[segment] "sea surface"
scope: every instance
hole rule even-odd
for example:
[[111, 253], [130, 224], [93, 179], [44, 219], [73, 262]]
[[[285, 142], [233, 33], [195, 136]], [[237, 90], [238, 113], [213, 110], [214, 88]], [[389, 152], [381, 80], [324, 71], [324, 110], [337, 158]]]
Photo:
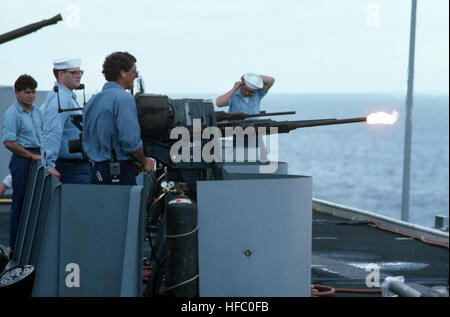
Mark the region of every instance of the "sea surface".
[[[278, 160], [287, 162], [290, 174], [313, 176], [313, 197], [395, 218], [401, 220], [401, 211], [406, 107], [405, 96], [392, 94], [268, 94], [262, 101], [261, 109], [267, 112], [296, 111], [296, 115], [270, 117], [275, 120], [300, 120], [334, 118], [340, 119], [366, 116], [374, 112], [384, 111], [391, 114], [394, 110], [399, 111], [399, 117], [395, 125], [369, 125], [365, 123], [359, 123], [298, 129], [278, 136]], [[449, 96], [416, 94], [414, 98], [412, 117], [412, 136], [410, 194], [410, 212], [409, 221], [423, 226], [434, 227], [435, 215], [449, 215]], [[202, 96], [198, 95], [193, 97], [209, 98], [214, 101], [217, 96], [211, 95]], [[176, 99], [182, 96], [169, 96]], [[225, 110], [228, 108], [219, 108], [215, 110]]]

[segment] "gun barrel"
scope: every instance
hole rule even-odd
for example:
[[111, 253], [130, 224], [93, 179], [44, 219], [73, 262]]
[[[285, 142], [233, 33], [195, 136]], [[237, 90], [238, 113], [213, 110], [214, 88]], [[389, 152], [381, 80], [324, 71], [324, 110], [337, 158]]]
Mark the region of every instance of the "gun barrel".
[[296, 112], [294, 111], [282, 112], [273, 112], [271, 113], [261, 112], [257, 114], [248, 114], [240, 112], [241, 113], [228, 113], [221, 111], [217, 111], [219, 112], [215, 112], [216, 118], [216, 122], [218, 122], [228, 120], [242, 120], [247, 118], [258, 117], [274, 116], [283, 115], [287, 115], [296, 114]]
[[262, 113], [250, 115], [247, 116], [250, 117], [259, 117], [270, 116], [287, 115], [292, 115], [297, 113], [294, 111], [288, 111], [286, 112], [282, 112]]
[[38, 30], [41, 28], [54, 24], [58, 23], [57, 22], [62, 20], [62, 18], [61, 14], [59, 14], [49, 19], [43, 20], [39, 22], [33, 23], [15, 30], [0, 35], [0, 44], [9, 41], [23, 36]]
[[252, 127], [256, 129], [259, 127], [266, 127], [266, 134], [271, 134], [270, 127], [278, 128], [275, 133], [287, 133], [298, 128], [302, 128], [309, 127], [329, 125], [343, 124], [364, 122], [368, 121], [366, 117], [360, 117], [358, 118], [336, 119], [319, 119], [311, 120], [289, 121], [258, 120], [246, 121], [224, 122], [216, 125], [220, 128], [223, 135], [226, 133], [226, 128], [230, 127], [231, 128], [241, 127], [244, 130], [249, 127]]
[[333, 119], [317, 120], [299, 121], [295, 121], [299, 123], [299, 128], [304, 127], [322, 126], [325, 125], [346, 124], [351, 123], [366, 122], [368, 118], [364, 117], [360, 117], [358, 118], [338, 119]]

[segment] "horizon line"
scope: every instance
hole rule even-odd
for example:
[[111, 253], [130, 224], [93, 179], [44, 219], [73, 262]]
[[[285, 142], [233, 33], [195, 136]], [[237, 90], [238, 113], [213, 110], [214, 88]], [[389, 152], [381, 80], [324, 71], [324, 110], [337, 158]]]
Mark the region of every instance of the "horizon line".
[[[327, 92], [309, 91], [296, 91], [292, 92], [268, 92], [272, 95], [406, 95], [406, 91], [352, 91], [331, 91]], [[154, 92], [144, 92], [149, 94], [166, 95], [196, 95], [200, 94], [207, 95], [216, 95], [218, 96], [223, 95], [223, 92]], [[445, 96], [449, 96], [449, 92], [435, 91], [416, 91], [413, 95], [422, 95]], [[13, 85], [0, 85], [0, 89], [7, 89], [9, 88], [14, 89]], [[102, 89], [93, 91], [91, 90], [86, 90], [86, 93], [98, 93]], [[38, 89], [35, 91], [51, 91], [44, 89]]]

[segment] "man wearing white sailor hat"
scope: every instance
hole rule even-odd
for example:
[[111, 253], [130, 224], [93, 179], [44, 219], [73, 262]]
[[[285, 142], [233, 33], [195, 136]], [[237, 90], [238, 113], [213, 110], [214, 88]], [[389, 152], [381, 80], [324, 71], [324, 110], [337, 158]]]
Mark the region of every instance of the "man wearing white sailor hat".
[[229, 113], [235, 113], [240, 112], [250, 114], [256, 114], [260, 112], [260, 104], [261, 100], [267, 93], [274, 83], [275, 79], [269, 76], [259, 75], [251, 73], [247, 73], [241, 76], [241, 81], [236, 82], [231, 90], [216, 99], [216, 105], [219, 107], [230, 106]]
[[[259, 75], [252, 73], [247, 73], [241, 76], [241, 81], [236, 82], [231, 90], [216, 99], [216, 105], [219, 107], [229, 106], [229, 112], [233, 113], [260, 114], [260, 104], [262, 99], [267, 93], [274, 83], [275, 79], [269, 76]], [[260, 136], [254, 140], [255, 147], [261, 147], [261, 155], [260, 159], [266, 161], [265, 147]], [[244, 134], [243, 143], [244, 148], [247, 148], [249, 144], [253, 144], [253, 137], [249, 137]], [[233, 146], [235, 147], [237, 143], [236, 134], [233, 137]]]
[[68, 146], [69, 140], [79, 139], [80, 130], [75, 126], [71, 120], [71, 115], [82, 114], [76, 96], [72, 91], [79, 87], [83, 72], [80, 68], [81, 64], [81, 59], [64, 57], [53, 60], [53, 73], [56, 79], [54, 86], [48, 94], [44, 103], [41, 107], [44, 125], [42, 135], [41, 153], [42, 161], [46, 171], [54, 175], [63, 183], [90, 183], [91, 175], [91, 167], [89, 162], [85, 159], [81, 153], [70, 153]]

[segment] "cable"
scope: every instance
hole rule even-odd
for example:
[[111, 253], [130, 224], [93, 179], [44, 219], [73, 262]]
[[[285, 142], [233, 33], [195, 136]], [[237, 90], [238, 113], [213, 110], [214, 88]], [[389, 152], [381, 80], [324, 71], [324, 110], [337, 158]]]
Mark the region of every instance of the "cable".
[[194, 233], [199, 230], [198, 224], [194, 229], [189, 232], [175, 235], [167, 235], [166, 233], [166, 238], [176, 238], [185, 237], [190, 235]]
[[345, 293], [368, 294], [381, 294], [381, 289], [377, 288], [378, 289], [362, 289], [340, 288], [334, 288], [330, 286], [326, 285], [318, 284], [311, 284], [311, 297], [330, 297], [335, 295], [335, 293]]
[[382, 293], [381, 289], [359, 289], [341, 288], [335, 288], [336, 293], [337, 292], [344, 293], [350, 293], [367, 294], [380, 294]]
[[[157, 211], [152, 209], [157, 205], [155, 204], [150, 204], [149, 207], [147, 221], [147, 227], [148, 237], [151, 253], [150, 262], [153, 258], [156, 262], [156, 265], [152, 265], [151, 269], [151, 273], [148, 277], [146, 290], [144, 292], [144, 296], [158, 296], [157, 291], [157, 287], [160, 286], [158, 280], [159, 276], [164, 283], [164, 273], [161, 274], [161, 272], [165, 263], [165, 258], [162, 262], [157, 255], [158, 251], [153, 245], [150, 227], [151, 225], [152, 219], [158, 219], [158, 217], [152, 213]], [[163, 250], [164, 247], [161, 247], [161, 240], [160, 242], [160, 246]], [[163, 213], [160, 214], [163, 215]]]
[[179, 283], [175, 285], [168, 287], [163, 291], [166, 293], [168, 291], [176, 288], [191, 282], [198, 278], [199, 276], [198, 274], [193, 277], [185, 281]]
[[332, 287], [324, 285], [316, 284], [312, 284], [311, 287], [311, 297], [329, 297], [334, 296], [335, 292], [335, 289]]

